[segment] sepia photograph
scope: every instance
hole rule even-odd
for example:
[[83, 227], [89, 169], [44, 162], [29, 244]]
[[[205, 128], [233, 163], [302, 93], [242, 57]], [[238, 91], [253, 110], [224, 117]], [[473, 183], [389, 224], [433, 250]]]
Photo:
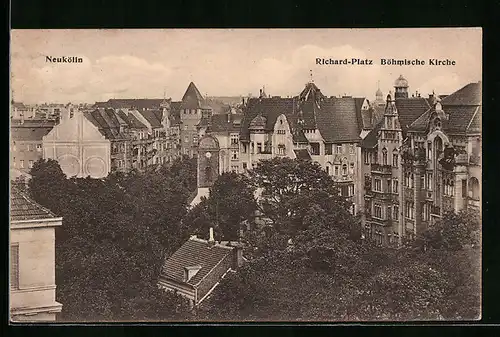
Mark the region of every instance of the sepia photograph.
[[364, 322], [472, 321], [481, 319], [482, 175], [482, 28], [368, 28], [364, 29], [110, 29], [10, 30], [10, 148], [9, 303], [11, 324], [42, 323], [121, 323]]

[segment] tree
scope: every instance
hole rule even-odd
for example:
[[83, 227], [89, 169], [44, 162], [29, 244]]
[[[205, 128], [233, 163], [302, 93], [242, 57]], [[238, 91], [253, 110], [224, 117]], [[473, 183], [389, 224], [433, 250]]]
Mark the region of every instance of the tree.
[[[77, 178], [65, 179], [55, 161], [34, 166], [34, 173], [30, 184], [34, 198], [58, 209], [59, 215], [63, 217], [63, 225], [56, 230], [56, 261], [57, 299], [64, 304], [61, 320], [71, 321], [162, 320], [182, 320], [189, 316], [187, 300], [172, 293], [166, 293], [158, 288], [156, 284], [165, 257], [181, 244], [179, 221], [185, 214], [188, 183], [179, 183], [178, 177], [168, 171], [124, 174], [113, 174], [105, 179]], [[178, 170], [187, 163], [178, 162]], [[185, 181], [193, 180], [186, 175]]]
[[61, 213], [64, 208], [64, 202], [66, 201], [58, 196], [65, 191], [67, 182], [66, 177], [61, 168], [58, 162], [52, 159], [41, 159], [35, 162], [30, 172], [32, 179], [29, 180], [28, 186], [31, 197], [41, 205], [49, 209], [57, 214]]
[[287, 233], [292, 236], [303, 228], [303, 218], [313, 204], [318, 204], [324, 207], [330, 207], [329, 205], [347, 210], [349, 206], [345, 198], [339, 196], [339, 192], [331, 177], [317, 164], [309, 161], [285, 158], [276, 158], [270, 160], [260, 161], [255, 169], [251, 170], [250, 177], [255, 187], [261, 190], [259, 207], [264, 216], [270, 219], [277, 231]]
[[237, 240], [239, 237], [239, 231], [243, 222], [252, 220], [257, 207], [253, 189], [247, 177], [243, 175], [232, 172], [227, 172], [220, 175], [210, 190], [209, 196], [202, 201], [192, 209], [184, 221], [185, 225], [192, 234], [196, 234], [207, 235], [209, 227], [214, 227], [215, 234], [226, 240]]

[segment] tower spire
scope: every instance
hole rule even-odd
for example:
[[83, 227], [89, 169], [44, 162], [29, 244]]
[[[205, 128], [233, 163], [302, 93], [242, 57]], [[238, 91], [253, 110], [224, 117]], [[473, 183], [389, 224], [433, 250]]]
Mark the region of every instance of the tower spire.
[[313, 74], [313, 72], [311, 68], [310, 71], [310, 82], [313, 83], [314, 83]]

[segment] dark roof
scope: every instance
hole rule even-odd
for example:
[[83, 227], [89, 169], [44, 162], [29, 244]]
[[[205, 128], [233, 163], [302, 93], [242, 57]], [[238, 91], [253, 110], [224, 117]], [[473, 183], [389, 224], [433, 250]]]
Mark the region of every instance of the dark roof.
[[32, 200], [24, 193], [14, 186], [11, 186], [10, 198], [11, 202], [10, 209], [10, 221], [35, 220], [41, 219], [40, 220], [53, 218], [57, 217], [53, 213]]
[[407, 129], [414, 121], [428, 110], [431, 108], [426, 98], [418, 97], [411, 98], [399, 98], [395, 100], [396, 107], [398, 112], [398, 116], [402, 130], [404, 133]]
[[142, 116], [151, 124], [152, 128], [161, 128], [162, 126], [161, 121], [161, 117], [162, 112], [158, 110], [142, 110], [144, 111], [139, 111]]
[[122, 109], [124, 108], [131, 109], [135, 108], [139, 110], [150, 109], [158, 109], [163, 101], [163, 99], [110, 99], [106, 102], [96, 102], [94, 107], [100, 107], [118, 109]]
[[307, 160], [311, 160], [311, 157], [308, 150], [306, 149], [296, 149], [298, 150], [294, 150], [294, 152], [297, 158], [300, 159]]
[[470, 83], [453, 93], [445, 97], [441, 102], [442, 106], [471, 105], [482, 105], [482, 85], [481, 81], [476, 83]]
[[316, 120], [318, 128], [325, 141], [329, 143], [352, 141], [360, 141], [361, 123], [361, 111], [358, 112], [356, 105], [356, 98], [341, 97], [343, 98], [331, 98], [326, 100], [322, 103], [321, 108], [316, 114]]
[[12, 141], [40, 141], [41, 143], [43, 137], [49, 133], [53, 128], [55, 124], [44, 126], [35, 126], [35, 124], [28, 124], [24, 125], [15, 125], [11, 126], [11, 137]]
[[188, 241], [187, 241], [171, 256], [165, 261], [162, 270], [162, 276], [181, 282], [184, 282], [184, 267], [201, 266], [201, 269], [186, 283], [193, 285], [197, 285], [214, 267], [231, 253], [233, 248], [216, 244], [211, 246], [207, 241], [191, 237]]
[[181, 108], [182, 109], [204, 109], [211, 108], [206, 104], [205, 100], [196, 86], [193, 82], [190, 82], [190, 83], [182, 99]]
[[242, 114], [232, 114], [220, 114], [212, 115], [209, 121], [210, 123], [208, 127], [208, 132], [239, 132], [242, 118]]
[[[461, 134], [481, 132], [481, 119], [482, 115], [481, 96], [481, 82], [477, 83], [471, 83], [451, 94], [441, 101], [443, 111], [448, 116], [448, 120], [443, 120], [442, 127], [445, 132]], [[428, 124], [430, 119], [435, 112], [434, 106], [413, 122], [409, 128], [413, 131], [423, 131], [427, 130]]]
[[375, 126], [366, 136], [362, 141], [361, 143], [361, 147], [364, 148], [370, 149], [375, 147], [378, 143], [378, 133], [382, 127], [384, 122], [382, 118]]

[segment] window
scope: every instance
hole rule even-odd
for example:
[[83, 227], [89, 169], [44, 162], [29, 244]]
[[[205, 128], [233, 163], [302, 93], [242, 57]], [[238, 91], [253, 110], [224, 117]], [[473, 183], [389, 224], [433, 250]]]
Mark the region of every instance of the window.
[[325, 144], [325, 155], [332, 155], [332, 144]]
[[393, 166], [396, 167], [398, 166], [398, 153], [393, 153]]
[[353, 196], [354, 194], [354, 185], [348, 185], [348, 194], [349, 196]]
[[[462, 198], [466, 198], [467, 196], [467, 180], [463, 179], [462, 182]], [[15, 162], [14, 163], [14, 168], [15, 166]], [[15, 158], [13, 159], [15, 160]]]
[[33, 168], [33, 164], [34, 164], [33, 160], [29, 160], [29, 168]]
[[277, 130], [277, 134], [280, 134], [285, 135], [286, 134], [286, 130]]
[[342, 145], [336, 145], [336, 152], [337, 154], [341, 154], [342, 152]]
[[16, 244], [10, 246], [10, 252], [11, 266], [10, 275], [11, 289], [19, 289], [19, 246], [20, 245]]
[[381, 180], [379, 179], [374, 179], [374, 191], [379, 191], [380, 193], [381, 189]]
[[387, 155], [387, 150], [385, 147], [382, 151], [382, 161], [383, 165], [387, 165], [387, 160], [388, 162]]
[[349, 195], [348, 192], [349, 194], [348, 186], [346, 185], [342, 185], [341, 188], [341, 196], [346, 197], [350, 196]]
[[432, 191], [432, 173], [427, 173], [427, 181], [426, 186], [427, 190]]
[[257, 153], [261, 153], [262, 151], [262, 144], [261, 143], [257, 143]]
[[312, 155], [320, 155], [320, 144], [318, 143], [312, 143], [310, 144], [311, 148]]
[[278, 144], [278, 154], [281, 155], [285, 155], [285, 145], [280, 144], [279, 146]]
[[394, 179], [392, 185], [393, 189], [393, 193], [396, 193], [397, 195], [398, 191], [399, 183], [397, 179]]
[[247, 168], [247, 163], [243, 163], [243, 169], [246, 170]]
[[36, 147], [37, 151], [40, 152], [42, 151], [42, 144], [37, 144]]
[[338, 176], [339, 174], [339, 166], [337, 165], [335, 165], [335, 176]]
[[184, 138], [185, 143], [186, 142], [189, 142], [189, 137], [187, 134]]
[[343, 176], [347, 175], [347, 164], [343, 164], [342, 167], [342, 175], [345, 175]]
[[399, 208], [398, 206], [394, 206], [393, 209], [393, 219], [397, 221], [399, 218]]
[[186, 131], [188, 130], [188, 126], [186, 124], [184, 127], [185, 132]]
[[24, 168], [24, 160], [20, 160], [20, 168]]
[[329, 176], [330, 172], [330, 168], [328, 164], [326, 167], [326, 172]]
[[356, 145], [350, 145], [349, 150], [349, 151], [352, 155], [355, 151], [354, 152], [355, 146]]
[[233, 160], [237, 160], [238, 158], [238, 150], [231, 150], [231, 159]]
[[234, 165], [232, 167], [231, 165], [231, 170], [232, 172], [236, 172], [237, 174], [238, 170], [238, 166]]
[[380, 205], [376, 204], [374, 206], [374, 217], [380, 218], [381, 220], [382, 216], [382, 207]]
[[32, 144], [28, 144], [27, 146], [27, 150], [29, 151], [33, 151], [33, 145]]
[[414, 217], [414, 206], [413, 202], [407, 202], [405, 205], [405, 216], [410, 219], [413, 219]]
[[369, 164], [370, 162], [370, 153], [368, 152], [364, 152], [364, 164]]
[[231, 145], [237, 145], [239, 142], [239, 135], [237, 134], [231, 134], [230, 137], [231, 141]]
[[386, 217], [389, 221], [392, 217], [392, 208], [391, 206], [387, 206]]
[[428, 142], [427, 147], [427, 159], [430, 160], [432, 159], [432, 143], [430, 142]]
[[410, 176], [410, 186], [408, 187], [413, 188], [414, 186], [414, 175], [413, 172]]
[[17, 158], [13, 157], [12, 162], [13, 163], [13, 167], [16, 168], [17, 166], [16, 159]]
[[352, 176], [354, 173], [354, 164], [352, 161], [350, 164], [350, 170], [349, 171]]

